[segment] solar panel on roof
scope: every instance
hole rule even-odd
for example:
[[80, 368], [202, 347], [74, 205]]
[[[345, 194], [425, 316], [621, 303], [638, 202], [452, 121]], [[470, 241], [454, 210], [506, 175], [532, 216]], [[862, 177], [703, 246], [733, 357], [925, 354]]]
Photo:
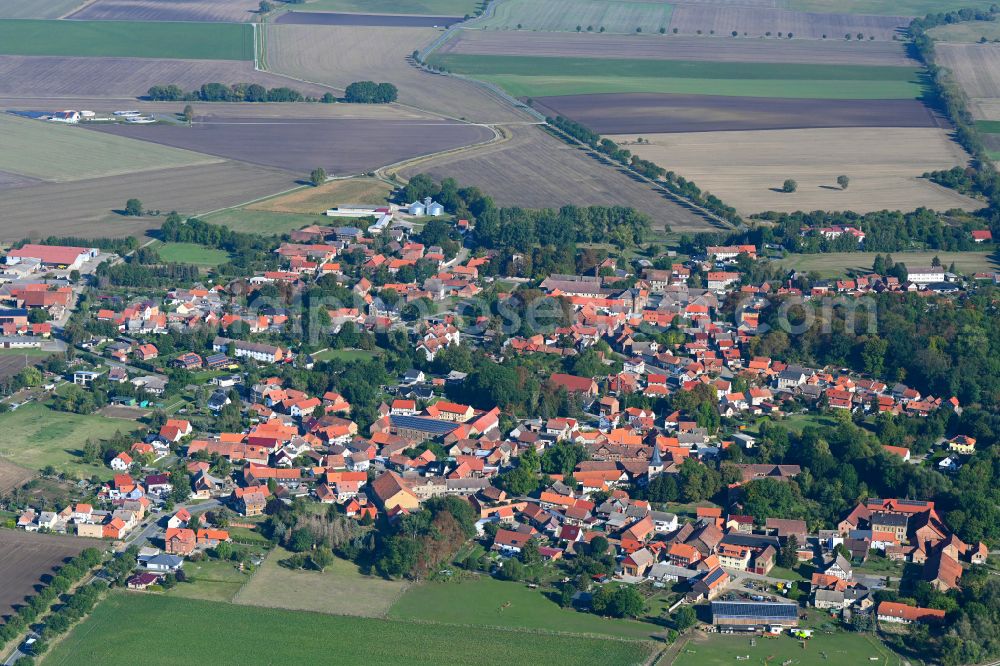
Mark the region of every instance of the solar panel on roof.
[[764, 620], [774, 619], [795, 620], [798, 616], [798, 605], [789, 603], [749, 602], [737, 602], [713, 601], [711, 605], [713, 618], [722, 618]]
[[458, 424], [434, 419], [409, 416], [403, 416], [391, 415], [390, 422], [393, 427], [409, 429], [432, 433], [443, 434], [449, 433], [458, 427]]

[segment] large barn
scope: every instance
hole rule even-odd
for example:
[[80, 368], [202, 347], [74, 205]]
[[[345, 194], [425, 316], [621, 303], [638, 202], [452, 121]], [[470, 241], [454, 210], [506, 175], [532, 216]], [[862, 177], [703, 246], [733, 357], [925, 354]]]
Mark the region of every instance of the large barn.
[[761, 631], [774, 627], [793, 627], [798, 625], [798, 605], [793, 603], [779, 602], [713, 601], [711, 605], [713, 625], [722, 631]]

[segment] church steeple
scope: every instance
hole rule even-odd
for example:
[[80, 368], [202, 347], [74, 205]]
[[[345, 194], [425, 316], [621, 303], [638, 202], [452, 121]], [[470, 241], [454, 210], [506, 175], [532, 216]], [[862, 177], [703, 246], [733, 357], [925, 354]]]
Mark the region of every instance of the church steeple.
[[659, 450], [659, 446], [655, 443], [653, 445], [653, 452], [648, 465], [647, 475], [650, 479], [662, 472], [664, 468], [663, 461]]

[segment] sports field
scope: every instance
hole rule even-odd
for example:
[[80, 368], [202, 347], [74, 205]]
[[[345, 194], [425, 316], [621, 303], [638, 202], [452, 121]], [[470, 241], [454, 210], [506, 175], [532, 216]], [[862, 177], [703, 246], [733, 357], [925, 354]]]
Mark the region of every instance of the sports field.
[[474, 14], [483, 4], [482, 0], [309, 0], [303, 5], [294, 5], [295, 11], [338, 12], [381, 14], [409, 14], [443, 16], [462, 16]]
[[96, 57], [127, 57], [253, 60], [253, 33], [250, 24], [222, 23], [111, 21], [68, 21], [0, 19], [0, 54]]
[[670, 23], [672, 8], [668, 3], [656, 2], [605, 0], [547, 0], [543, 3], [536, 0], [506, 0], [498, 3], [491, 18], [479, 24], [487, 29], [553, 31], [586, 31], [616, 33], [636, 33], [638, 29], [646, 33], [658, 33], [662, 27], [665, 31]]
[[0, 151], [0, 170], [50, 181], [63, 182], [188, 166], [221, 162], [219, 158], [179, 149], [86, 131], [78, 127], [72, 127], [0, 113], [0, 132], [3, 136], [3, 145]]
[[85, 0], [1, 0], [0, 5], [0, 18], [23, 19], [55, 19], [67, 14], [82, 4]]
[[588, 613], [565, 609], [546, 597], [541, 590], [528, 588], [525, 584], [500, 581], [485, 576], [477, 580], [464, 580], [453, 582], [428, 582], [411, 588], [389, 611], [389, 617], [393, 619], [425, 621], [468, 626], [501, 627], [516, 629], [543, 629], [547, 631], [594, 635], [606, 635], [620, 638], [644, 640], [663, 629], [659, 626], [644, 622], [604, 618]]
[[817, 632], [808, 641], [802, 642], [790, 636], [783, 635], [774, 638], [756, 637], [753, 645], [750, 637], [733, 635], [706, 635], [697, 633], [682, 647], [673, 663], [674, 666], [731, 666], [742, 661], [749, 664], [773, 664], [790, 663], [796, 666], [827, 666], [831, 664], [870, 664], [874, 666], [900, 666], [902, 660], [868, 635], [844, 632], [828, 633]]
[[48, 653], [45, 663], [50, 666], [86, 663], [130, 666], [138, 661], [149, 666], [177, 664], [179, 651], [192, 663], [232, 664], [249, 663], [358, 663], [387, 666], [404, 663], [415, 666], [491, 666], [498, 663], [543, 663], [550, 666], [596, 663], [612, 665], [642, 664], [650, 655], [651, 643], [550, 635], [472, 627], [457, 628], [448, 626], [249, 607], [147, 594], [113, 593]]
[[[852, 273], [870, 271], [875, 257], [875, 253], [842, 253], [802, 254], [792, 254], [778, 261], [785, 269], [806, 272], [816, 271], [823, 277], [839, 277]], [[890, 253], [895, 263], [903, 263], [910, 267], [919, 266], [930, 266], [935, 256], [939, 258], [943, 266], [947, 269], [953, 262], [958, 272], [967, 274], [1000, 271], [1000, 256], [994, 252], [973, 251], [963, 252], [944, 252], [928, 251], [926, 252], [908, 252]]]
[[0, 415], [0, 432], [4, 433], [0, 447], [0, 457], [25, 468], [38, 470], [50, 464], [61, 472], [71, 472], [78, 477], [96, 475], [110, 479], [112, 472], [107, 466], [78, 463], [87, 439], [95, 440], [108, 439], [118, 431], [127, 432], [133, 429], [134, 424], [128, 422], [95, 415], [83, 415], [53, 410], [39, 403], [30, 403], [10, 412]]
[[229, 254], [223, 250], [216, 249], [193, 243], [170, 242], [154, 247], [162, 260], [167, 263], [173, 263], [192, 264], [205, 267], [214, 267], [229, 261]]
[[248, 584], [232, 601], [244, 605], [312, 611], [341, 615], [355, 615], [371, 617], [384, 617], [387, 611], [408, 588], [407, 582], [362, 575], [354, 562], [338, 558], [323, 572], [313, 571], [291, 570], [278, 563], [292, 554], [280, 547], [273, 550]]
[[441, 55], [431, 57], [431, 63], [449, 70], [489, 81], [507, 89], [513, 95], [523, 97], [582, 94], [639, 92], [824, 99], [906, 99], [920, 96], [922, 89], [919, 70], [909, 67], [882, 66], [717, 62], [671, 60], [469, 55]]

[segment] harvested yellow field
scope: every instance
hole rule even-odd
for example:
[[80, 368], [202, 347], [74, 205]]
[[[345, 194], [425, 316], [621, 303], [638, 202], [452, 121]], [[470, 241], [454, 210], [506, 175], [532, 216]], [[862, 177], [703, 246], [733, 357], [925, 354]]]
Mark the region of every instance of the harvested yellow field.
[[[691, 180], [746, 215], [768, 211], [850, 210], [862, 213], [885, 209], [909, 211], [922, 206], [942, 211], [955, 208], [973, 210], [983, 207], [982, 203], [922, 179], [923, 172], [967, 164], [968, 155], [948, 137], [947, 131], [935, 128], [841, 128], [659, 134], [642, 136], [644, 144], [635, 144], [636, 134], [610, 137], [638, 155]], [[797, 192], [785, 193], [780, 190], [786, 178], [797, 181]], [[849, 189], [843, 191], [835, 184], [839, 174], [850, 177]]]
[[990, 120], [1000, 120], [1000, 44], [938, 43], [935, 47], [936, 60], [939, 65], [949, 70], [969, 98], [971, 111], [977, 119]]
[[331, 26], [327, 25], [269, 24], [265, 26], [267, 67], [273, 72], [342, 90], [352, 82], [362, 80], [393, 83], [399, 89], [399, 103], [455, 118], [463, 118], [473, 122], [506, 122], [524, 120], [526, 116], [479, 85], [465, 80], [425, 72], [408, 60], [413, 52], [431, 43], [443, 31], [433, 28], [401, 28], [374, 26]]
[[256, 203], [246, 207], [251, 210], [285, 213], [319, 214], [334, 206], [354, 204], [384, 204], [392, 190], [391, 186], [375, 178], [360, 177], [332, 181], [316, 187], [309, 187], [284, 195]]

